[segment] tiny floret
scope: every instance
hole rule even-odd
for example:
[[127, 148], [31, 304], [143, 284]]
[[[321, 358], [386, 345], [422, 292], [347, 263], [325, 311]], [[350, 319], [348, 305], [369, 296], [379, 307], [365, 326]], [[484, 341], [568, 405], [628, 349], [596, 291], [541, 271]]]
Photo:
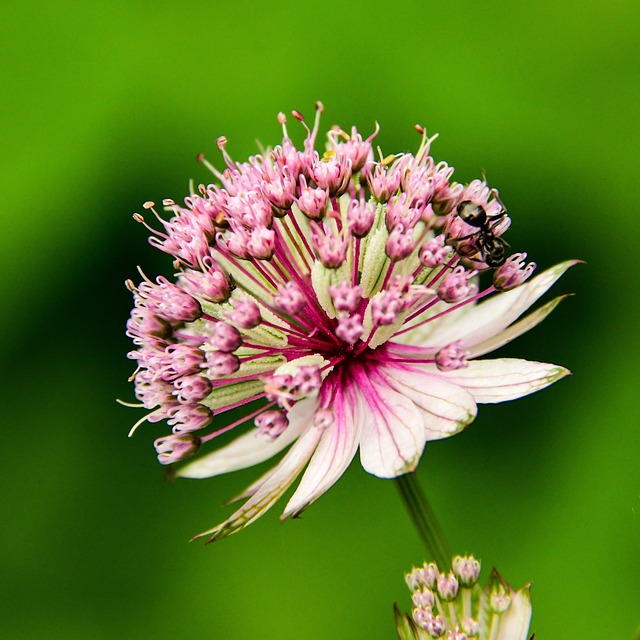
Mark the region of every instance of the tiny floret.
[[520, 285], [531, 276], [536, 267], [535, 263], [525, 263], [527, 253], [516, 253], [509, 257], [504, 264], [495, 271], [493, 279], [494, 285], [498, 291], [508, 291]]
[[[513, 400], [544, 388], [569, 372], [555, 365], [512, 358], [491, 358], [486, 355], [539, 323], [554, 304], [526, 316], [528, 310], [574, 262], [563, 263], [534, 277], [523, 252], [513, 253], [505, 237], [512, 220], [495, 189], [484, 180], [456, 183], [452, 166], [431, 156], [432, 141], [421, 126], [415, 153], [384, 153], [373, 145], [378, 125], [368, 135], [336, 126], [329, 130], [323, 146], [320, 141], [320, 102], [312, 124], [298, 111], [292, 112], [294, 124], [307, 134], [299, 148], [290, 139], [284, 114], [276, 118], [283, 132], [280, 143], [241, 162], [231, 157], [225, 136], [218, 138], [219, 167], [200, 157], [212, 174], [210, 183], [194, 186], [182, 202], [165, 197], [159, 212], [150, 201], [133, 218], [150, 231], [150, 243], [170, 257], [173, 276], [125, 283], [135, 299], [126, 330], [135, 345], [127, 356], [134, 361], [133, 390], [144, 412], [130, 433], [146, 423], [169, 434], [154, 440], [160, 463], [173, 464], [199, 454], [174, 472], [177, 477], [203, 478], [261, 464], [278, 455], [277, 462], [244, 493], [245, 501], [222, 522], [200, 534], [214, 540], [239, 531], [273, 506], [299, 478], [282, 517], [297, 517], [337, 481], [357, 455], [365, 471], [380, 478], [393, 478], [416, 469], [427, 442], [455, 435], [473, 422], [480, 404]], [[415, 570], [411, 582], [422, 589], [415, 599], [422, 630], [436, 637], [453, 630], [443, 627], [441, 613], [426, 614], [431, 597], [454, 599], [473, 579], [475, 564], [460, 560], [444, 577], [431, 564]], [[233, 431], [235, 437], [219, 447], [219, 436]]]
[[478, 580], [480, 572], [480, 562], [472, 556], [465, 557], [461, 556], [456, 556], [452, 563], [452, 571], [462, 586], [469, 587], [473, 586]]

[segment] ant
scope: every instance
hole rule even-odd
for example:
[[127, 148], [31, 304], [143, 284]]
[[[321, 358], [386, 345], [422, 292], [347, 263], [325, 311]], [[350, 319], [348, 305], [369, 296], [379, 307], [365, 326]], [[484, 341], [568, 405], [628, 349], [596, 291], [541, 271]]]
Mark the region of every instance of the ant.
[[508, 215], [506, 210], [494, 190], [493, 195], [501, 206], [501, 211], [494, 215], [489, 216], [483, 206], [468, 200], [460, 202], [457, 206], [457, 215], [467, 224], [478, 229], [478, 231], [463, 237], [451, 239], [448, 244], [458, 243], [471, 238], [475, 238], [475, 247], [486, 264], [491, 268], [499, 267], [506, 262], [506, 250], [509, 245], [499, 237], [495, 236], [492, 230]]

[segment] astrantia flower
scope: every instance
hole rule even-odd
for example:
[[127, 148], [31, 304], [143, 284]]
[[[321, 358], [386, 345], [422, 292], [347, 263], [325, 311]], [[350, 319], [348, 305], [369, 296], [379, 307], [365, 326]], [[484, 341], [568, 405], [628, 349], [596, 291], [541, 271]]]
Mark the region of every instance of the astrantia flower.
[[516, 592], [494, 569], [485, 588], [479, 586], [480, 563], [473, 557], [456, 556], [449, 570], [441, 573], [434, 562], [415, 569], [405, 576], [407, 584], [412, 592], [412, 615], [404, 615], [395, 607], [396, 625], [400, 640], [429, 640], [436, 637], [445, 640], [527, 640], [531, 615], [530, 584]]
[[[322, 156], [315, 149], [321, 106], [301, 151], [289, 139], [283, 114], [279, 118], [285, 134], [281, 145], [242, 164], [231, 160], [223, 137], [218, 142], [227, 166], [223, 173], [209, 165], [219, 183], [201, 187], [180, 205], [164, 200], [166, 216], [157, 215], [152, 202], [145, 205], [157, 218], [150, 242], [173, 257], [177, 275], [175, 283], [163, 278], [128, 284], [136, 300], [127, 329], [137, 348], [130, 355], [139, 365], [134, 375], [136, 395], [148, 412], [139, 423], [166, 420], [173, 432], [155, 441], [161, 463], [179, 462], [202, 449], [214, 449], [176, 472], [181, 477], [202, 478], [258, 464], [289, 448], [277, 464], [242, 494], [247, 502], [222, 524], [204, 533], [216, 538], [232, 533], [258, 518], [305, 471], [282, 516], [297, 516], [338, 480], [359, 450], [362, 466], [377, 477], [390, 478], [415, 470], [427, 442], [456, 434], [474, 419], [478, 405], [515, 399], [543, 388], [569, 372], [560, 366], [515, 359], [477, 360], [541, 322], [559, 299], [516, 321], [571, 265], [566, 262], [526, 282], [534, 267], [519, 253], [508, 259], [489, 249], [509, 246], [497, 240], [511, 223], [495, 191], [479, 180], [463, 186], [452, 181], [452, 168], [430, 157], [430, 140], [421, 128], [422, 141], [416, 155], [400, 154], [375, 160], [370, 138], [333, 128]], [[215, 449], [215, 437], [234, 428], [244, 432], [228, 445]], [[225, 417], [230, 409], [247, 406], [245, 416], [233, 424]], [[478, 271], [493, 273], [493, 284], [480, 290]]]

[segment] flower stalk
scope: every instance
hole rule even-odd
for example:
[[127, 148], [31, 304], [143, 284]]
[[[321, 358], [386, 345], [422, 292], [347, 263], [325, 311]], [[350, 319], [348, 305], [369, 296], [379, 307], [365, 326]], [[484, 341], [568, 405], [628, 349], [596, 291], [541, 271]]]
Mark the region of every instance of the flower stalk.
[[451, 554], [443, 532], [437, 520], [434, 512], [417, 478], [417, 474], [413, 472], [402, 475], [395, 479], [395, 484], [410, 518], [426, 550], [428, 559], [433, 561], [440, 566], [446, 566]]

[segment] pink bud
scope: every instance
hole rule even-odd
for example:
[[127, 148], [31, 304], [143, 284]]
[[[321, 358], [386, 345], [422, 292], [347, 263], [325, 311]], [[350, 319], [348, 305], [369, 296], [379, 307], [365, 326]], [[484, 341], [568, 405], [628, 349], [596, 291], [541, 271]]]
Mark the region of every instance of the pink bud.
[[385, 249], [387, 254], [392, 261], [396, 262], [404, 259], [411, 255], [416, 246], [416, 242], [413, 237], [413, 229], [407, 228], [402, 224], [397, 224], [391, 232], [387, 240]]
[[192, 345], [182, 344], [170, 344], [165, 350], [166, 354], [170, 357], [170, 363], [167, 369], [162, 376], [163, 379], [169, 381], [181, 376], [192, 374], [197, 372], [204, 361], [204, 354], [199, 348]]
[[234, 310], [230, 313], [229, 318], [234, 324], [243, 329], [252, 329], [258, 326], [262, 321], [261, 314], [258, 306], [253, 300], [247, 299], [239, 300], [234, 303]]
[[419, 255], [420, 262], [425, 266], [432, 268], [444, 264], [449, 253], [449, 249], [444, 246], [445, 237], [443, 233], [426, 241], [421, 248]]
[[291, 281], [278, 287], [278, 293], [274, 298], [274, 306], [279, 310], [290, 315], [296, 315], [306, 306], [307, 302], [306, 297], [299, 287], [295, 282]]
[[194, 404], [199, 402], [208, 396], [211, 391], [211, 384], [208, 379], [200, 375], [189, 375], [180, 377], [174, 381], [174, 395], [181, 404]]
[[525, 266], [526, 253], [516, 253], [509, 257], [506, 262], [495, 271], [493, 279], [495, 288], [499, 291], [508, 291], [518, 286], [530, 277], [536, 267], [536, 263], [530, 263]]
[[220, 351], [207, 351], [206, 355], [207, 375], [214, 379], [223, 377], [235, 373], [240, 367], [240, 361], [238, 357], [232, 353]]
[[362, 335], [364, 330], [362, 322], [362, 316], [358, 314], [349, 315], [343, 312], [338, 319], [338, 324], [335, 332], [337, 336], [347, 344], [354, 344]]
[[368, 234], [374, 222], [376, 211], [376, 205], [372, 202], [365, 203], [364, 201], [352, 200], [347, 211], [347, 219], [350, 231], [353, 236], [357, 238], [362, 238]]
[[437, 368], [442, 371], [450, 371], [468, 367], [467, 357], [468, 359], [470, 352], [463, 349], [464, 344], [461, 339], [450, 344], [438, 351], [435, 358]]
[[270, 410], [262, 413], [255, 418], [254, 422], [260, 433], [263, 437], [269, 441], [273, 441], [283, 433], [288, 425], [288, 419], [282, 411], [276, 410]]
[[468, 587], [473, 586], [478, 580], [480, 572], [480, 563], [472, 556], [467, 557], [457, 556], [453, 559], [452, 568], [454, 574], [458, 579], [461, 585]]
[[353, 286], [347, 281], [342, 281], [337, 287], [330, 286], [329, 290], [335, 309], [340, 312], [346, 312], [351, 313], [355, 311], [360, 303], [362, 295], [362, 287], [359, 285]]
[[399, 292], [394, 290], [384, 292], [381, 296], [373, 298], [370, 305], [371, 306], [373, 325], [378, 326], [389, 325], [396, 321], [397, 317], [402, 305]]
[[213, 335], [210, 339], [210, 342], [217, 350], [225, 352], [233, 352], [241, 346], [242, 342], [242, 337], [239, 331], [233, 326], [226, 322], [219, 322], [214, 325]]
[[139, 292], [142, 304], [155, 314], [171, 323], [192, 322], [201, 316], [202, 310], [199, 302], [176, 285], [169, 282], [161, 275], [157, 280], [158, 285], [150, 282], [143, 282], [139, 288]]
[[304, 176], [300, 176], [300, 195], [296, 202], [301, 212], [309, 218], [314, 220], [318, 220], [324, 217], [327, 207], [328, 196], [325, 190], [321, 188], [314, 188], [308, 187]]
[[190, 433], [187, 434], [173, 435], [166, 436], [158, 439], [153, 443], [158, 454], [158, 461], [165, 465], [191, 457], [197, 453], [201, 443], [200, 438]]
[[330, 268], [336, 268], [343, 264], [346, 259], [347, 251], [347, 242], [341, 237], [336, 235], [330, 230], [324, 229], [319, 225], [315, 225], [312, 232], [312, 243], [317, 255], [325, 267]]
[[252, 228], [246, 246], [247, 253], [252, 257], [261, 260], [271, 260], [275, 249], [275, 231], [263, 226]]
[[421, 588], [423, 589], [415, 590], [412, 595], [412, 599], [413, 603], [416, 607], [426, 608], [430, 608], [435, 606], [435, 598], [434, 594], [431, 590], [426, 587]]
[[173, 433], [178, 434], [191, 432], [202, 428], [209, 424], [213, 416], [213, 412], [207, 407], [201, 404], [193, 405], [179, 405], [171, 408], [168, 412], [168, 424], [173, 426]]
[[459, 302], [470, 296], [475, 295], [478, 287], [474, 284], [469, 284], [469, 280], [476, 275], [476, 271], [467, 272], [460, 264], [450, 273], [445, 277], [437, 290], [437, 294], [444, 302], [451, 303]]
[[451, 573], [447, 574], [449, 575], [441, 574], [437, 583], [437, 588], [439, 596], [446, 601], [453, 601], [457, 595], [458, 589], [458, 579]]

